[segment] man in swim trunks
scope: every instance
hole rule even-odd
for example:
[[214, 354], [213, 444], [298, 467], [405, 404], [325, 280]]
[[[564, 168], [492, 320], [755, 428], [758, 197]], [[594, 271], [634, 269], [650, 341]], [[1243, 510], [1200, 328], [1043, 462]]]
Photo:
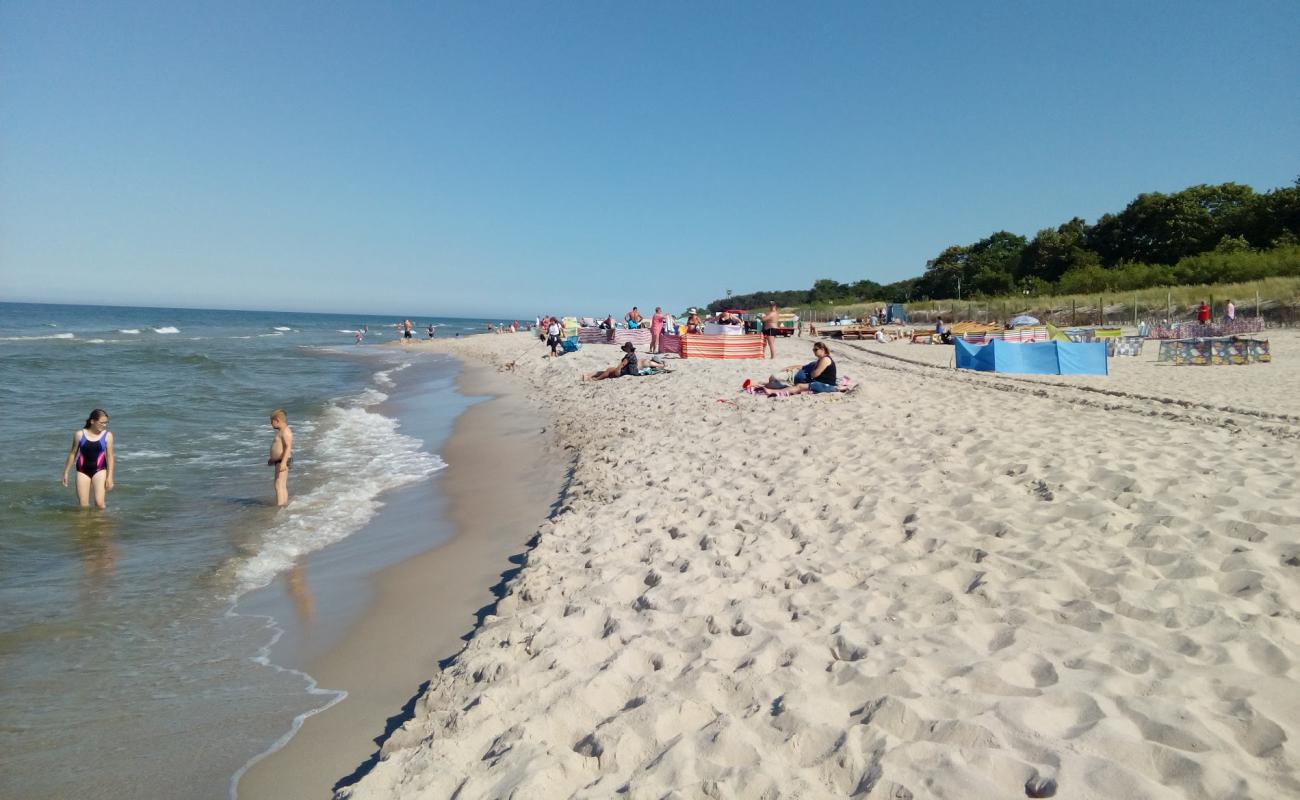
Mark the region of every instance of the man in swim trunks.
[[275, 432], [267, 464], [275, 469], [273, 478], [277, 506], [283, 506], [288, 503], [287, 478], [292, 459], [293, 434], [287, 422], [287, 416], [285, 410], [277, 409], [271, 414], [270, 423]]
[[775, 359], [775, 341], [779, 333], [779, 312], [776, 302], [771, 302], [769, 311], [762, 316], [764, 345], [771, 359]]
[[96, 507], [105, 508], [105, 492], [113, 490], [113, 478], [115, 467], [115, 459], [113, 435], [107, 429], [109, 417], [103, 409], [93, 409], [83, 428], [73, 435], [72, 447], [67, 458], [61, 484], [68, 487], [70, 473], [75, 463], [76, 471], [76, 489], [80, 506], [89, 506], [92, 492]]

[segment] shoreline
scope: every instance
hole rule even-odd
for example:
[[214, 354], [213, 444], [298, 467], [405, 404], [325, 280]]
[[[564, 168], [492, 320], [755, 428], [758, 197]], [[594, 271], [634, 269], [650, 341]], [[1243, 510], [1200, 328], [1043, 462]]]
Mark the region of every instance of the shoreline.
[[[356, 779], [373, 759], [379, 742], [403, 717], [440, 665], [456, 655], [496, 598], [504, 576], [514, 573], [517, 560], [559, 496], [562, 470], [552, 461], [538, 458], [546, 447], [545, 427], [536, 409], [492, 371], [462, 357], [456, 382], [458, 392], [474, 403], [458, 415], [440, 454], [448, 466], [432, 478], [454, 532], [451, 538], [375, 573], [369, 581], [373, 594], [367, 606], [333, 645], [300, 667], [322, 687], [347, 691], [347, 699], [306, 719], [298, 732], [283, 746], [249, 767], [236, 788], [240, 800], [329, 796], [335, 787]], [[372, 524], [427, 526], [428, 504], [398, 502], [384, 509]]]

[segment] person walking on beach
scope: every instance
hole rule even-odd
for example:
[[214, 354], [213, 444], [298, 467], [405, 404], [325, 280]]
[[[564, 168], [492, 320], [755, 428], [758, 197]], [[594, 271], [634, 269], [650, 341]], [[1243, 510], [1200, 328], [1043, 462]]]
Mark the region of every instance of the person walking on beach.
[[1208, 324], [1210, 313], [1210, 308], [1207, 302], [1203, 301], [1198, 310], [1197, 315], [1198, 322], [1203, 325]]
[[94, 408], [82, 428], [74, 434], [62, 477], [62, 485], [68, 487], [69, 475], [75, 464], [76, 471], [75, 486], [80, 506], [89, 507], [92, 495], [97, 507], [104, 509], [106, 492], [111, 491], [114, 485], [115, 458], [113, 434], [108, 431], [109, 418], [106, 411]]
[[404, 334], [404, 338], [408, 340], [412, 338], [413, 325], [411, 320], [407, 319], [403, 322]]
[[562, 345], [561, 332], [561, 328], [557, 319], [552, 317], [547, 327], [547, 343], [550, 349], [550, 357], [553, 358], [558, 355], [557, 350]]
[[1225, 309], [1225, 321], [1230, 324], [1235, 321], [1235, 305], [1230, 298], [1227, 302]]
[[287, 413], [282, 409], [277, 409], [270, 415], [270, 423], [275, 433], [272, 443], [267, 464], [274, 468], [273, 481], [277, 506], [284, 506], [288, 503], [287, 478], [292, 459], [293, 433], [287, 422]]
[[656, 307], [651, 320], [651, 341], [649, 353], [653, 354], [658, 353], [660, 349], [660, 342], [665, 320], [661, 307]]
[[763, 315], [762, 319], [763, 329], [764, 345], [770, 359], [775, 359], [775, 343], [776, 339], [779, 334], [779, 314], [778, 307], [776, 302], [771, 301], [769, 311]]

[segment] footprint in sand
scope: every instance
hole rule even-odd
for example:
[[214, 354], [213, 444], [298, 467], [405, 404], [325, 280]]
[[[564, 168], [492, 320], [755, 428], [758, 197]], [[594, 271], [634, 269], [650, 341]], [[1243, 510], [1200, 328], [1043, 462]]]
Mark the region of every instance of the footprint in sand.
[[1092, 729], [1106, 716], [1094, 699], [1089, 695], [1079, 692], [1059, 692], [1041, 695], [1035, 698], [1018, 698], [1001, 701], [995, 705], [995, 714], [1006, 723], [1016, 728], [1032, 731], [1047, 739], [1073, 739]]

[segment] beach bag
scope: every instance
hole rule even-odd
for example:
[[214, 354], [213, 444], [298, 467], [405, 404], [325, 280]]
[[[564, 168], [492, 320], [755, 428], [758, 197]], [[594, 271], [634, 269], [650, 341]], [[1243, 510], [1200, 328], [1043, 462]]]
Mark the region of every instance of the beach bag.
[[562, 344], [563, 351], [566, 353], [570, 353], [577, 352], [580, 348], [580, 344], [576, 337], [565, 339]]

